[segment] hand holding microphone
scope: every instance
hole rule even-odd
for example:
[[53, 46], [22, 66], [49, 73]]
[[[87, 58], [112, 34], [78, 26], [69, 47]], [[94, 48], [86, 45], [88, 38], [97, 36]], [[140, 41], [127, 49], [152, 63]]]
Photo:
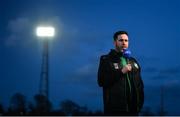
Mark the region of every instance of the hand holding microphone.
[[127, 63], [129, 64], [127, 64], [123, 67], [121, 71], [124, 73], [122, 74], [124, 74], [132, 70], [132, 68], [131, 63], [130, 65], [128, 59], [130, 58], [130, 54], [131, 54], [130, 50], [126, 49], [123, 49], [123, 55], [126, 59], [127, 57]]
[[121, 71], [124, 73], [122, 74], [124, 74], [132, 70], [132, 68], [131, 64], [128, 64], [124, 66]]

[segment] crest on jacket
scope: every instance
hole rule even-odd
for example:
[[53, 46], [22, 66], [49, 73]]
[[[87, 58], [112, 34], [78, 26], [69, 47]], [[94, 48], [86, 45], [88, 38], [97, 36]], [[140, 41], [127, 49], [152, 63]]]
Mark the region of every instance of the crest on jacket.
[[119, 69], [118, 63], [113, 63], [115, 69]]
[[138, 70], [139, 68], [137, 63], [134, 63], [134, 65]]

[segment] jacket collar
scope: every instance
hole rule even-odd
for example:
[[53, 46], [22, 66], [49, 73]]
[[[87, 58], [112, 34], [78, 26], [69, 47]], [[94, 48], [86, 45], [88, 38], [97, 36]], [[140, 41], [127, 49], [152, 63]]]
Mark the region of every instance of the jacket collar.
[[122, 56], [124, 54], [122, 52], [118, 52], [114, 49], [111, 49], [109, 53], [110, 56], [114, 57], [118, 57], [118, 58]]

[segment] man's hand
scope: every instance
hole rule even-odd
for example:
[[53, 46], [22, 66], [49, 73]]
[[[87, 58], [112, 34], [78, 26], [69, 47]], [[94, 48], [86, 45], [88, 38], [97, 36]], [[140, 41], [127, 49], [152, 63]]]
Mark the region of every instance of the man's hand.
[[132, 68], [131, 64], [127, 64], [127, 65], [123, 67], [121, 71], [122, 71], [123, 75], [124, 74], [132, 70]]

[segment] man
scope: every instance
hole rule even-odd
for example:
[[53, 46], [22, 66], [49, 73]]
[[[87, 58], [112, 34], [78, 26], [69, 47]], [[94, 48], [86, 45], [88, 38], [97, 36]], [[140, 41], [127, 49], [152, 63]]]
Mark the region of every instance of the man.
[[111, 51], [106, 55], [101, 56], [100, 61], [98, 72], [98, 83], [100, 87], [103, 87], [103, 92], [104, 110], [104, 114], [107, 115], [130, 115], [128, 116], [138, 115], [143, 105], [144, 101], [144, 89], [143, 82], [141, 78], [141, 72], [140, 74], [141, 69], [140, 66], [136, 60], [132, 57], [125, 57], [124, 54], [125, 49], [127, 49], [129, 45], [128, 34], [126, 31], [119, 31], [114, 34], [113, 39], [114, 37], [114, 43], [115, 49], [111, 49]]

